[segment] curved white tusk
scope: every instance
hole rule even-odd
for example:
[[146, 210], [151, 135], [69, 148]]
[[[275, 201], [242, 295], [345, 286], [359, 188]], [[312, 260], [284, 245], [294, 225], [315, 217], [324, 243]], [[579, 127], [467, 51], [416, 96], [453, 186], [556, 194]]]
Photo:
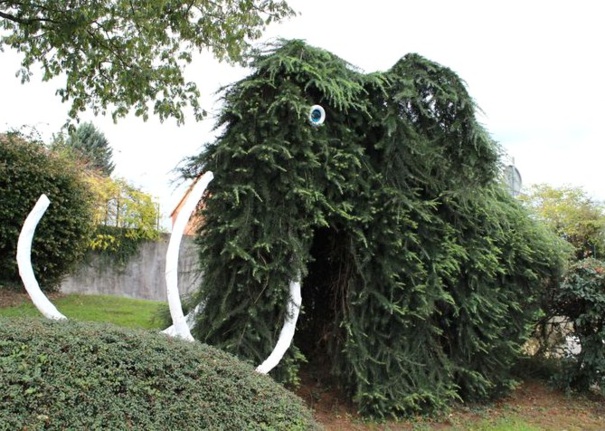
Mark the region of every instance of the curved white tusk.
[[290, 346], [295, 332], [296, 325], [302, 301], [301, 292], [301, 285], [299, 281], [291, 281], [289, 287], [290, 299], [287, 308], [287, 314], [275, 348], [267, 359], [260, 365], [256, 369], [257, 372], [264, 374], [268, 373], [279, 363]]
[[[200, 303], [185, 316], [185, 320], [190, 331], [195, 325], [195, 320], [196, 316], [202, 312], [204, 308], [204, 303]], [[171, 325], [171, 326], [165, 329], [161, 332], [170, 336], [175, 337], [179, 335], [176, 330], [175, 325]]]
[[190, 218], [208, 185], [213, 178], [213, 173], [208, 171], [194, 184], [189, 196], [179, 213], [173, 227], [166, 255], [166, 267], [165, 271], [167, 291], [167, 297], [173, 325], [162, 332], [169, 335], [179, 337], [189, 341], [194, 341], [182, 309], [178, 288], [178, 261], [179, 249], [183, 233]]
[[67, 319], [63, 314], [62, 315], [41, 290], [35, 277], [31, 263], [31, 249], [34, 233], [38, 223], [44, 214], [50, 203], [48, 197], [44, 194], [42, 194], [24, 222], [22, 229], [19, 236], [17, 247], [17, 261], [20, 275], [25, 288], [37, 309], [47, 318], [55, 320], [65, 320]]

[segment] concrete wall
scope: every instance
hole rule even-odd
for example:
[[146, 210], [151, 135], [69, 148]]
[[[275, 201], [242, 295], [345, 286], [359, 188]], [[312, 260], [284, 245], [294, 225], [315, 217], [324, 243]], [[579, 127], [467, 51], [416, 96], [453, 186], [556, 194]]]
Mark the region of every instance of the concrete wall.
[[[124, 269], [106, 262], [106, 258], [94, 256], [61, 284], [61, 292], [66, 293], [101, 294], [107, 294], [134, 298], [166, 301], [165, 260], [169, 239], [169, 235], [164, 235], [158, 242], [146, 242], [142, 244], [137, 255], [131, 257]], [[181, 296], [195, 290], [199, 284], [199, 276], [197, 250], [192, 238], [184, 236], [181, 243], [179, 257], [179, 289]]]

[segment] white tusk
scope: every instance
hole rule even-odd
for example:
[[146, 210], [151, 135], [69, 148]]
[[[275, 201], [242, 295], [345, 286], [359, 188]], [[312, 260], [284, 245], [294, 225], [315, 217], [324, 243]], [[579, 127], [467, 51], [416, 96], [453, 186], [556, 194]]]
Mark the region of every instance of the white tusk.
[[[195, 320], [196, 316], [202, 312], [204, 308], [204, 303], [200, 303], [185, 316], [185, 320], [190, 331], [195, 325]], [[176, 330], [175, 325], [171, 325], [171, 326], [165, 329], [161, 332], [170, 336], [175, 337], [179, 335]]]
[[301, 285], [299, 281], [291, 281], [289, 287], [290, 299], [287, 308], [287, 314], [275, 348], [267, 359], [260, 365], [256, 369], [256, 371], [263, 374], [267, 374], [276, 366], [277, 366], [290, 346], [295, 332], [296, 325], [302, 301], [301, 292]]
[[213, 178], [213, 173], [208, 171], [195, 183], [185, 204], [179, 212], [177, 218], [173, 227], [166, 255], [166, 267], [165, 271], [167, 291], [167, 297], [173, 325], [162, 332], [169, 335], [179, 337], [189, 341], [194, 341], [182, 309], [178, 288], [178, 258], [180, 245], [183, 233], [190, 218], [208, 185]]
[[37, 309], [47, 318], [55, 320], [65, 320], [67, 319], [63, 314], [62, 315], [41, 290], [35, 277], [31, 263], [31, 249], [34, 233], [38, 223], [44, 214], [50, 203], [48, 197], [44, 194], [42, 194], [24, 222], [22, 229], [19, 236], [17, 247], [17, 261], [20, 275], [26, 290], [28, 293]]

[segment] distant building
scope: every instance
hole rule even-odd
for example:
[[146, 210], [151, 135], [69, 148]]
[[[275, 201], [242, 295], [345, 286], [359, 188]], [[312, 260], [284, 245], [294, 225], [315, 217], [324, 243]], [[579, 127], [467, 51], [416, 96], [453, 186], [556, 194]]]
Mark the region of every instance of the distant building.
[[[190, 218], [184, 230], [183, 234], [192, 236], [196, 233], [197, 229], [201, 224], [203, 222], [203, 218], [199, 214], [200, 210], [204, 207], [204, 203], [205, 199], [201, 199], [198, 203], [194, 212]], [[171, 213], [170, 216], [172, 227], [174, 227], [177, 217], [180, 211], [184, 205], [188, 198], [194, 186], [198, 182], [202, 175], [201, 173], [199, 176], [197, 176], [185, 192]]]

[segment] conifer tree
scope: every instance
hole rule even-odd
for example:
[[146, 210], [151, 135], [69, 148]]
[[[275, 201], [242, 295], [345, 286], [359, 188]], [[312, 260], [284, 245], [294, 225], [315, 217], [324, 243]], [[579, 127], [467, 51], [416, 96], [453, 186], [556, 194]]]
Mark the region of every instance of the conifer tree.
[[90, 122], [87, 122], [82, 124], [69, 135], [66, 142], [67, 147], [72, 150], [79, 156], [84, 159], [89, 166], [106, 176], [110, 176], [115, 168], [115, 165], [112, 160], [113, 154], [113, 150], [104, 134], [100, 131]]
[[[199, 234], [203, 279], [194, 301], [206, 304], [194, 332], [198, 339], [258, 363], [270, 353], [280, 331], [286, 309], [289, 281], [301, 276], [303, 307], [290, 357], [282, 364], [276, 375], [292, 376], [304, 355], [311, 364], [322, 364], [365, 413], [381, 416], [439, 410], [455, 399], [487, 399], [511, 386], [510, 368], [537, 310], [537, 295], [557, 277], [561, 259], [555, 237], [542, 230], [499, 185], [498, 147], [475, 119], [475, 106], [462, 82], [453, 71], [414, 54], [407, 55], [386, 72], [365, 74], [329, 52], [295, 40], [281, 42], [258, 54], [252, 65], [252, 74], [224, 90], [224, 107], [217, 125], [224, 133], [189, 163], [183, 174], [191, 178], [208, 169], [214, 172]], [[316, 127], [307, 120], [309, 108], [317, 103], [326, 110], [325, 124]]]

